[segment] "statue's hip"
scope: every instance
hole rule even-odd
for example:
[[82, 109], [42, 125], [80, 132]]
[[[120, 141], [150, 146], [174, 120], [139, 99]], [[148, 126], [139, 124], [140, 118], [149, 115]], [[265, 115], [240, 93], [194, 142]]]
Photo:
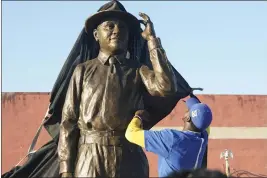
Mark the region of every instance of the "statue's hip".
[[148, 161], [145, 154], [142, 149], [142, 148], [138, 146], [127, 141], [125, 137], [125, 132], [109, 131], [89, 131], [91, 132], [81, 133], [79, 142], [77, 159], [75, 173], [75, 177], [99, 177], [97, 176], [106, 177], [149, 177], [149, 172]]

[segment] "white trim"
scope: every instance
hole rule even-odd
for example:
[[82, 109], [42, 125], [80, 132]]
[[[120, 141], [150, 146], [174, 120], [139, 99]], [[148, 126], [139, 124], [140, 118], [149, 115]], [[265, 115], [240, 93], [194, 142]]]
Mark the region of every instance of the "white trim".
[[197, 169], [198, 165], [199, 157], [202, 150], [203, 145], [204, 141], [203, 137], [202, 139], [201, 137], [201, 144], [197, 157], [194, 167], [194, 169]]
[[[267, 127], [212, 127], [211, 126], [210, 131], [209, 139], [267, 139]], [[152, 130], [173, 129], [182, 130], [182, 127], [153, 127]]]

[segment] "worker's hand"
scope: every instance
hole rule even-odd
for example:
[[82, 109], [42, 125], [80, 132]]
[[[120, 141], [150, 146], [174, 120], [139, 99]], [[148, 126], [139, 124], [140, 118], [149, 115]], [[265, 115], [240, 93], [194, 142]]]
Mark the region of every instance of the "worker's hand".
[[196, 96], [192, 93], [189, 94], [189, 95], [191, 98], [195, 98]]
[[73, 178], [74, 177], [72, 173], [62, 173], [61, 177], [64, 178]]
[[192, 90], [190, 94], [188, 95], [192, 98], [197, 98], [195, 99], [199, 100], [200, 103], [200, 100], [192, 93], [196, 90], [203, 91], [203, 88], [192, 88]]
[[201, 102], [197, 96], [195, 96], [192, 92], [190, 95], [190, 98], [194, 98], [198, 100], [200, 102]]
[[139, 110], [135, 112], [135, 116], [137, 116], [143, 123], [143, 121], [147, 121], [148, 122], [149, 121], [149, 117], [150, 117], [148, 112], [144, 110]]

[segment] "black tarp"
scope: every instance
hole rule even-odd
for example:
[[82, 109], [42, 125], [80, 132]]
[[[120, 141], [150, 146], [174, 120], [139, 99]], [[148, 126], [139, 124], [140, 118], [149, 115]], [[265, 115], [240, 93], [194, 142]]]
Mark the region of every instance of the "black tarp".
[[59, 165], [57, 151], [57, 142], [53, 139], [39, 149], [34, 153], [29, 156], [28, 155], [28, 160], [21, 166], [17, 166], [8, 172], [4, 173], [1, 178], [39, 178], [41, 177], [46, 178], [59, 177]]

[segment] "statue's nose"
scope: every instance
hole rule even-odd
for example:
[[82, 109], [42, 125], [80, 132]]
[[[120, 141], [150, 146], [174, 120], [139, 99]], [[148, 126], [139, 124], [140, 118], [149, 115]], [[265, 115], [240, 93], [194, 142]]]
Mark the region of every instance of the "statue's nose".
[[118, 25], [117, 24], [114, 26], [113, 33], [119, 33], [120, 30]]

